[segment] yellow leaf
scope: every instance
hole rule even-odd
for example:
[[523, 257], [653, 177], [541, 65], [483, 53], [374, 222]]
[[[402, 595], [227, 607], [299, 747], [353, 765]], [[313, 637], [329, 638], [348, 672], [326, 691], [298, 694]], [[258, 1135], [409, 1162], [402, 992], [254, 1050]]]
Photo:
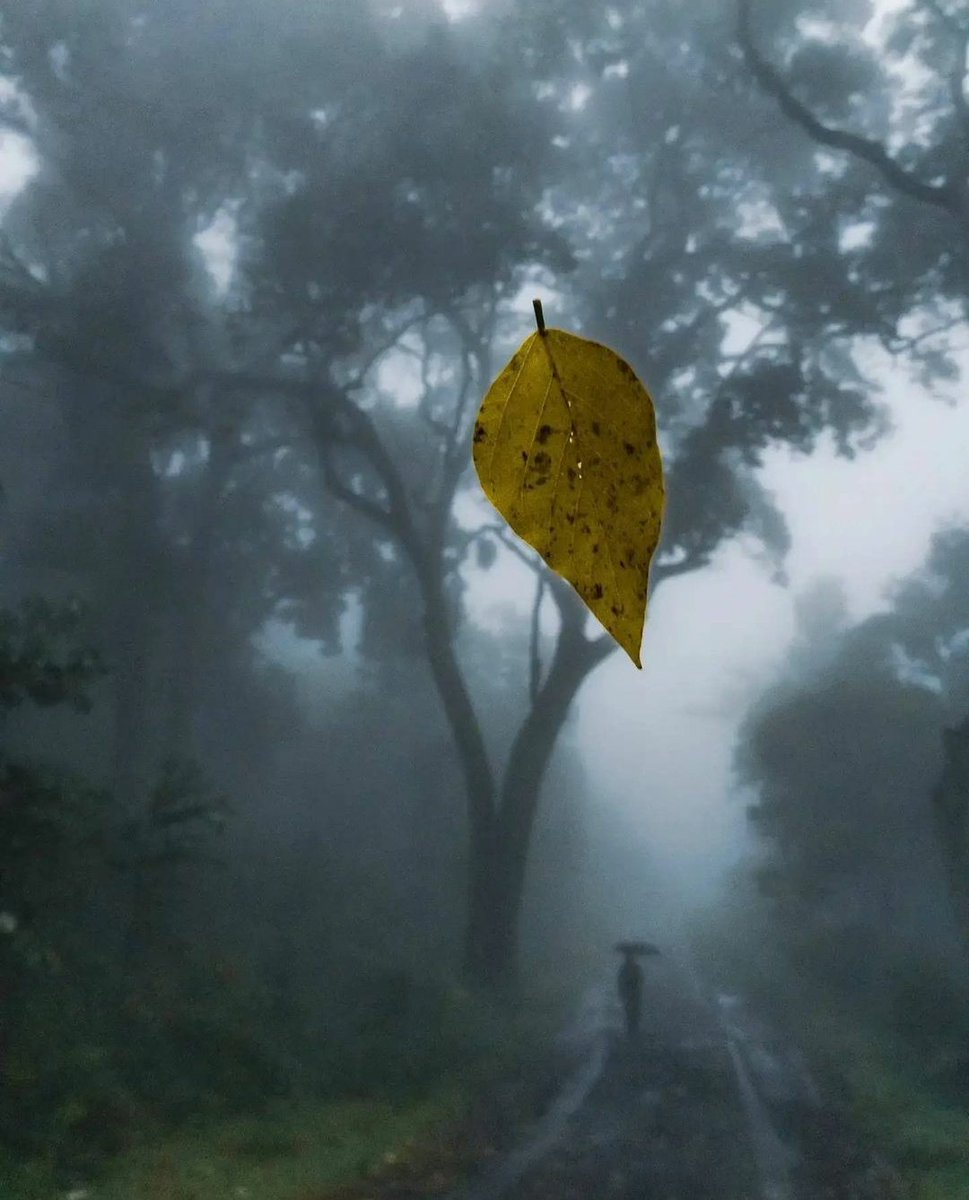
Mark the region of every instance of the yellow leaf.
[[540, 304], [536, 302], [539, 330], [526, 339], [490, 387], [479, 410], [473, 437], [473, 462], [486, 495], [516, 533], [539, 552], [549, 566], [572, 585], [595, 616], [639, 668], [651, 560], [659, 541], [665, 494], [652, 399], [629, 365], [610, 348], [562, 330], [544, 327]]

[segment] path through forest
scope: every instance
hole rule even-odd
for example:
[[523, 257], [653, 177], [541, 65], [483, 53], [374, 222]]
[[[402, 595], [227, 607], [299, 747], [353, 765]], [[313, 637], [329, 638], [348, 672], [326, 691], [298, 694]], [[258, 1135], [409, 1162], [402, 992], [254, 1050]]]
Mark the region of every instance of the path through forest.
[[798, 1050], [777, 1036], [738, 996], [706, 995], [685, 955], [667, 957], [647, 963], [647, 1007], [642, 1036], [631, 1042], [621, 1032], [619, 1010], [608, 985], [590, 992], [575, 1023], [564, 1033], [580, 1064], [536, 1127], [498, 1165], [454, 1195], [453, 1200], [885, 1200], [902, 1195], [893, 1171], [867, 1151], [846, 1115], [823, 1099]]

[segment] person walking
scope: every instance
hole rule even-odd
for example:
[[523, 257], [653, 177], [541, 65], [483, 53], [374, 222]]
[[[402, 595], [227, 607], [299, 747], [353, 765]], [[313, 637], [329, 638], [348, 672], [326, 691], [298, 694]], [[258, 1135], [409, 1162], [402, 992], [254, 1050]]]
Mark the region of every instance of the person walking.
[[638, 1034], [640, 1024], [644, 976], [643, 971], [632, 950], [623, 950], [624, 957], [618, 973], [618, 989], [625, 1015], [627, 1035], [632, 1038]]

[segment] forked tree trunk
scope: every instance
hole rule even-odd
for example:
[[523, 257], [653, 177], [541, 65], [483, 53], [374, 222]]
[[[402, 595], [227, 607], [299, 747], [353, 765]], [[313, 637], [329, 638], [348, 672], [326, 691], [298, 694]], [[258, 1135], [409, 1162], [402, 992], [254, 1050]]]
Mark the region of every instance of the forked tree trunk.
[[[454, 442], [446, 459], [445, 483], [430, 516], [430, 528], [420, 529], [401, 474], [368, 416], [333, 386], [322, 397], [313, 392], [311, 409], [326, 485], [333, 494], [395, 536], [414, 569], [422, 601], [425, 644], [431, 673], [455, 744], [464, 779], [470, 844], [464, 967], [470, 982], [492, 989], [515, 986], [518, 935], [529, 847], [544, 774], [566, 715], [586, 675], [616, 647], [610, 636], [585, 637], [587, 610], [570, 585], [552, 572], [545, 578], [561, 619], [552, 660], [544, 682], [534, 688], [529, 711], [516, 735], [499, 789], [473, 703], [459, 663], [444, 582], [444, 552], [448, 519], [457, 484], [466, 463], [464, 448], [456, 454]], [[349, 442], [366, 455], [383, 487], [387, 500], [382, 504], [354, 490], [341, 479], [330, 452], [333, 441]], [[663, 572], [668, 576], [701, 565], [700, 556], [691, 556]]]
[[569, 586], [557, 580], [552, 585], [562, 622], [555, 653], [548, 675], [518, 731], [509, 754], [500, 799], [492, 820], [479, 828], [471, 827], [468, 922], [466, 928], [465, 967], [472, 982], [492, 989], [513, 990], [517, 981], [519, 932], [529, 852], [545, 774], [559, 734], [577, 692], [587, 674], [614, 648], [610, 640], [601, 637], [591, 641], [584, 636], [585, 608]]

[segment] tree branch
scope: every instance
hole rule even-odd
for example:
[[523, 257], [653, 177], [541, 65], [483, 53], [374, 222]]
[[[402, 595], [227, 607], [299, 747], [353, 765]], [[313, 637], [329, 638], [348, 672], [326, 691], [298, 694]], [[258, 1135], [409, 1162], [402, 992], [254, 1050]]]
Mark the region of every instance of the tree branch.
[[889, 352], [895, 355], [910, 351], [924, 342], [948, 332], [957, 327], [965, 327], [967, 323], [967, 315], [963, 313], [952, 317], [933, 327], [908, 336], [895, 335], [885, 344]]
[[450, 425], [445, 427], [441, 481], [433, 506], [439, 523], [443, 521], [450, 510], [458, 484], [468, 465], [467, 440], [463, 437], [469, 400], [472, 396], [475, 374], [472, 368], [472, 357], [476, 358], [480, 366], [483, 357], [480, 342], [463, 315], [455, 310], [448, 313], [448, 318], [461, 339], [461, 380], [455, 400], [453, 416]]
[[945, 10], [937, 0], [923, 0], [924, 6], [948, 32], [953, 37], [953, 61], [948, 80], [950, 96], [957, 120], [964, 135], [969, 137], [969, 107], [964, 88], [966, 73], [967, 52], [969, 52], [969, 26], [965, 26]]
[[476, 530], [473, 536], [477, 537], [483, 534], [491, 534], [499, 540], [521, 560], [530, 569], [537, 573], [542, 573], [545, 565], [535, 552], [530, 553], [523, 548], [508, 527], [501, 524], [495, 523], [483, 526]]
[[818, 144], [842, 151], [872, 166], [889, 186], [908, 197], [940, 209], [964, 224], [965, 219], [959, 195], [951, 181], [940, 184], [927, 183], [898, 164], [878, 141], [826, 125], [795, 97], [777, 70], [763, 58], [754, 43], [750, 22], [751, 0], [738, 0], [737, 36], [745, 60], [751, 72], [764, 91], [774, 98], [785, 115], [798, 125]]
[[329, 493], [395, 536], [399, 538], [400, 534], [392, 513], [377, 502], [357, 492], [339, 477], [332, 459], [332, 449], [328, 444], [318, 448], [324, 484]]
[[[384, 446], [371, 417], [360, 409], [341, 389], [325, 381], [317, 386], [310, 414], [328, 490], [374, 522], [389, 530], [406, 554], [415, 573], [423, 605], [425, 641], [431, 673], [455, 741], [465, 781], [470, 823], [477, 837], [489, 838], [495, 824], [495, 778], [475, 708], [457, 657], [448, 606], [444, 588], [441, 548], [433, 538], [423, 538], [414, 520], [403, 477]], [[364, 455], [386, 491], [386, 507], [350, 489], [328, 463], [335, 431], [329, 417], [336, 413], [346, 425], [347, 440]], [[320, 391], [328, 393], [329, 407], [320, 404]]]
[[658, 586], [666, 580], [701, 569], [709, 564], [709, 555], [703, 551], [686, 551], [682, 557], [674, 560], [658, 561], [651, 567], [650, 578], [650, 599]]

